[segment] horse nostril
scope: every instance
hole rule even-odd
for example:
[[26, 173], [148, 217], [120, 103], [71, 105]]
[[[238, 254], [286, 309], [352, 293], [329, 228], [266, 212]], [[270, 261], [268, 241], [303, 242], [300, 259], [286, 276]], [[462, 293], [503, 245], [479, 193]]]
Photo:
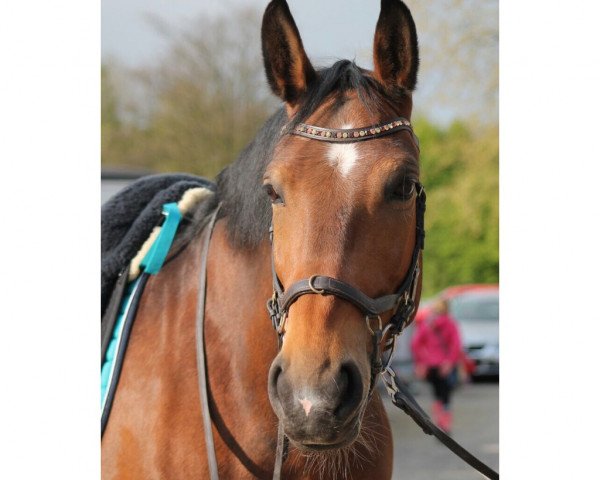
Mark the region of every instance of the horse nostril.
[[275, 412], [279, 415], [283, 414], [282, 405], [286, 401], [284, 401], [289, 395], [290, 385], [285, 379], [283, 363], [280, 359], [276, 359], [271, 366], [268, 378], [268, 391], [270, 400]]
[[360, 402], [362, 397], [362, 380], [357, 366], [353, 362], [349, 362], [342, 365], [336, 380], [339, 390], [339, 402], [334, 411], [334, 415], [340, 420], [343, 420], [352, 414]]
[[268, 383], [269, 389], [269, 393], [277, 398], [277, 387], [278, 379], [282, 371], [282, 367], [278, 362], [274, 362], [271, 367], [269, 373]]
[[282, 368], [278, 365], [277, 364], [273, 370], [272, 369], [271, 376], [271, 381], [275, 386], [277, 383], [277, 379], [278, 381], [279, 376], [282, 372]]

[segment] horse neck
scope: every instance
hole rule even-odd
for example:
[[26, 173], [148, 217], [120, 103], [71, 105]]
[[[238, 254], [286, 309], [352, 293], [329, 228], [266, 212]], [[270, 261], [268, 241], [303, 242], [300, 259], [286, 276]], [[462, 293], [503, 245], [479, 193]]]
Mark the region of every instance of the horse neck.
[[[249, 392], [259, 408], [269, 411], [269, 420], [276, 424], [276, 419], [269, 404], [267, 382], [270, 364], [277, 354], [277, 339], [266, 310], [266, 300], [272, 295], [272, 284], [270, 268], [270, 247], [267, 236], [258, 247], [246, 250], [233, 247], [227, 238], [226, 217], [216, 224], [211, 242], [208, 261], [206, 326], [205, 331], [207, 359], [212, 388], [212, 378], [219, 379], [214, 385], [214, 396], [223, 398], [225, 403], [230, 402], [242, 414], [253, 415], [252, 410], [257, 408], [247, 406], [244, 396]], [[216, 398], [216, 404], [220, 405], [221, 398]]]

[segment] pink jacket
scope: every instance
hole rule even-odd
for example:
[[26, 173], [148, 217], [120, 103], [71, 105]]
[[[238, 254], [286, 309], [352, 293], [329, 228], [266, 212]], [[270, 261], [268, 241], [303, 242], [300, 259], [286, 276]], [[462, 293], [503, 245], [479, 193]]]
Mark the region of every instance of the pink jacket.
[[445, 362], [452, 364], [457, 364], [462, 357], [462, 344], [459, 331], [454, 320], [449, 315], [444, 314], [427, 318], [416, 324], [416, 331], [411, 340], [411, 348], [415, 364], [430, 367], [438, 366]]

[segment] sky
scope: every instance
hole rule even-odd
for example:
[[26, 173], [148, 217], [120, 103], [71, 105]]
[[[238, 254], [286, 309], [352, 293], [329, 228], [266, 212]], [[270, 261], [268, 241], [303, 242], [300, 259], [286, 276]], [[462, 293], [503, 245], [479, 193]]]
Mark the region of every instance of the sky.
[[[228, 6], [253, 6], [262, 11], [268, 2], [263, 0], [102, 0], [102, 57], [114, 57], [131, 66], [136, 66], [152, 62], [165, 47], [166, 42], [153, 26], [151, 18], [156, 16], [172, 26], [184, 26], [193, 18], [201, 15], [214, 16], [227, 11]], [[377, 2], [353, 2], [310, 0], [299, 2], [291, 0], [289, 5], [300, 32], [309, 57], [316, 63], [337, 58], [355, 58], [367, 68], [372, 65], [371, 50], [373, 36], [379, 12]]]
[[[225, 14], [231, 8], [250, 6], [262, 11], [267, 4], [266, 0], [103, 0], [101, 15], [101, 44], [103, 60], [115, 61], [128, 67], [138, 67], [156, 63], [167, 48], [168, 42], [156, 26], [156, 19], [174, 29], [183, 29], [199, 16], [216, 16]], [[315, 66], [326, 66], [341, 58], [353, 59], [362, 67], [372, 69], [372, 42], [379, 11], [379, 1], [317, 0], [288, 0], [289, 5], [300, 32], [307, 54]], [[449, 123], [453, 118], [468, 115], [468, 109], [485, 101], [477, 83], [460, 97], [452, 91], [444, 93], [451, 100], [437, 101], [436, 96], [444, 87], [444, 71], [427, 71], [427, 63], [422, 61], [418, 88], [414, 96], [416, 109], [423, 108], [428, 117], [443, 124]], [[427, 9], [417, 9], [417, 0], [405, 0], [413, 13], [420, 41], [422, 60], [428, 38], [433, 32], [426, 30], [430, 23], [423, 12]], [[440, 10], [453, 0], [437, 0]]]

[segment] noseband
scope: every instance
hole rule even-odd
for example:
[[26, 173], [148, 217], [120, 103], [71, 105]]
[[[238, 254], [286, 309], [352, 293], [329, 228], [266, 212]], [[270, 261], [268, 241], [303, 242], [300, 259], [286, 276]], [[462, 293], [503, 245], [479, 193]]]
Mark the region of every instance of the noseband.
[[[419, 264], [419, 256], [424, 247], [424, 214], [426, 206], [426, 198], [424, 187], [416, 181], [416, 237], [409, 268], [406, 277], [394, 293], [375, 298], [370, 297], [349, 283], [329, 276], [314, 275], [307, 279], [297, 281], [285, 289], [276, 272], [273, 250], [273, 226], [269, 230], [272, 249], [272, 262], [273, 296], [267, 301], [267, 307], [273, 326], [277, 333], [280, 348], [285, 334], [285, 325], [291, 305], [303, 295], [332, 295], [349, 302], [359, 309], [365, 317], [366, 325], [373, 338], [373, 346], [371, 376], [369, 394], [371, 394], [377, 377], [391, 362], [396, 337], [407, 324], [415, 309], [415, 300], [420, 271]], [[368, 140], [403, 130], [410, 131], [418, 147], [418, 141], [409, 121], [403, 118], [399, 118], [391, 122], [354, 129], [330, 129], [308, 125], [301, 123], [286, 133], [326, 142], [354, 142]], [[380, 315], [391, 311], [392, 315], [388, 324], [384, 327]], [[382, 354], [390, 349], [387, 361], [383, 361]], [[386, 344], [381, 346], [384, 338]]]

